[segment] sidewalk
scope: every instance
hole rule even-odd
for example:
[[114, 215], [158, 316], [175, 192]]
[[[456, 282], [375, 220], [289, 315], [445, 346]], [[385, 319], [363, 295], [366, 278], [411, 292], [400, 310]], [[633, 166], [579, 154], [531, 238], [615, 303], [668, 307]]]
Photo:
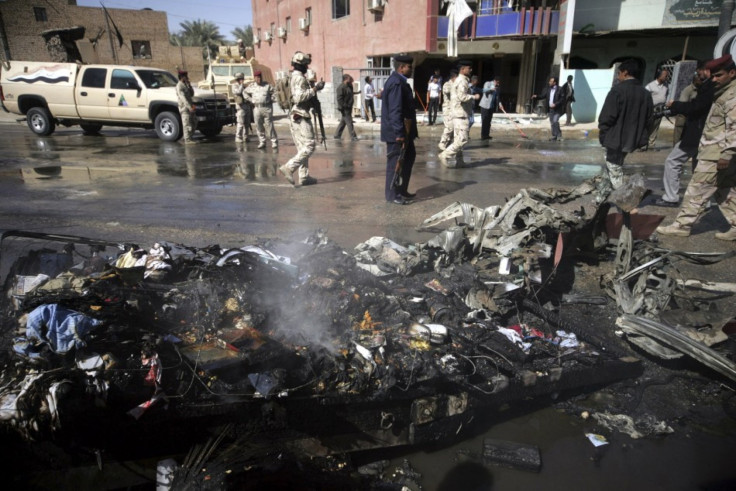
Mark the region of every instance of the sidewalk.
[[[496, 113], [493, 117], [491, 128], [491, 135], [521, 136], [520, 130], [531, 139], [540, 140], [548, 138], [550, 134], [550, 127], [548, 118], [538, 116], [534, 114]], [[598, 135], [597, 122], [574, 123], [570, 126], [561, 123], [563, 138], [573, 140], [597, 139]], [[380, 133], [380, 117], [375, 123], [367, 122], [361, 118], [354, 118], [355, 131], [360, 135], [379, 137]], [[422, 122], [425, 112], [417, 112], [418, 129], [421, 137], [424, 132], [441, 133], [443, 127], [442, 116], [438, 115], [436, 124], [432, 126]], [[0, 109], [0, 124], [25, 124], [24, 117], [6, 112]], [[324, 122], [326, 135], [328, 139], [332, 137], [335, 129], [339, 123], [339, 119], [325, 118]], [[480, 114], [475, 114], [475, 122], [470, 131], [471, 138], [480, 138]], [[276, 108], [274, 122], [277, 127], [286, 127], [286, 115]], [[660, 128], [671, 131], [674, 125], [664, 117]]]

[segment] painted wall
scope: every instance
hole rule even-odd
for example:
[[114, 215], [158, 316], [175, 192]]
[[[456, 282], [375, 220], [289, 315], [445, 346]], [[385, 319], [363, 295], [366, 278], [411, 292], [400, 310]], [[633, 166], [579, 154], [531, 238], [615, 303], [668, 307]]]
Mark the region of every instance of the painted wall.
[[716, 33], [711, 36], [692, 36], [688, 39], [684, 36], [677, 36], [657, 38], [633, 36], [625, 39], [597, 38], [573, 38], [572, 55], [583, 58], [597, 63], [599, 68], [608, 68], [614, 59], [622, 57], [636, 57], [643, 58], [646, 64], [643, 76], [643, 81], [648, 81], [654, 78], [654, 72], [657, 65], [669, 59], [680, 61], [684, 50], [688, 59], [711, 59], [716, 41]]
[[576, 102], [572, 105], [574, 121], [578, 123], [596, 122], [606, 97], [612, 86], [615, 76], [616, 69], [610, 69], [568, 70], [562, 69], [559, 79], [563, 84], [567, 79], [567, 75], [573, 75], [573, 81], [574, 93]]
[[[271, 43], [262, 41], [254, 47], [257, 61], [270, 67], [275, 72], [279, 70], [289, 71], [292, 54], [298, 50], [314, 54], [312, 68], [327, 81], [333, 65], [348, 68], [366, 67], [368, 56], [389, 56], [395, 53], [398, 45], [404, 53], [427, 51], [427, 18], [431, 0], [391, 0], [386, 2], [382, 15], [368, 11], [368, 0], [350, 0], [350, 15], [337, 19], [332, 19], [332, 0], [251, 0], [253, 17], [253, 33], [257, 34], [259, 28], [263, 34], [270, 29], [272, 23], [277, 27], [286, 27], [286, 17], [291, 17], [291, 30], [283, 40], [275, 36]], [[305, 10], [311, 7], [312, 23], [307, 32], [299, 30], [298, 19], [305, 17]]]
[[598, 32], [602, 31], [621, 30], [652, 29], [668, 27], [717, 26], [721, 4], [718, 0], [577, 0], [574, 22], [574, 31], [580, 31], [584, 26], [592, 25], [592, 29]]

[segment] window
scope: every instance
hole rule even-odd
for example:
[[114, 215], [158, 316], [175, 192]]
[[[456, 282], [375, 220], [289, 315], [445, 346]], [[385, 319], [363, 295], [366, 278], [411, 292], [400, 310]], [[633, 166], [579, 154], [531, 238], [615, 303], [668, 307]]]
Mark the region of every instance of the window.
[[350, 0], [332, 0], [332, 18], [337, 19], [350, 15]]
[[150, 45], [150, 41], [137, 41], [133, 40], [135, 41], [131, 41], [132, 52], [135, 59], [151, 59], [152, 57]]
[[285, 23], [285, 27], [287, 32], [290, 33], [292, 32], [291, 25], [291, 17], [289, 16], [290, 17], [286, 17]]
[[270, 29], [269, 31], [272, 37], [274, 37], [276, 33], [276, 27], [275, 23], [272, 22], [270, 25]]
[[40, 22], [44, 22], [48, 21], [46, 10], [45, 8], [41, 7], [33, 7], [34, 15], [35, 16], [35, 20]]
[[81, 85], [84, 87], [95, 88], [104, 88], [105, 84], [107, 69], [101, 68], [89, 68], [84, 71]]
[[138, 69], [136, 72], [147, 88], [176, 87], [177, 83], [177, 79], [173, 75], [168, 72], [157, 70]]
[[132, 72], [128, 70], [119, 69], [115, 69], [112, 71], [112, 75], [110, 87], [112, 89], [133, 89], [137, 88], [138, 84], [136, 79]]
[[307, 24], [311, 26], [312, 24], [312, 10], [311, 8], [307, 8], [305, 11], [305, 17], [307, 21]]

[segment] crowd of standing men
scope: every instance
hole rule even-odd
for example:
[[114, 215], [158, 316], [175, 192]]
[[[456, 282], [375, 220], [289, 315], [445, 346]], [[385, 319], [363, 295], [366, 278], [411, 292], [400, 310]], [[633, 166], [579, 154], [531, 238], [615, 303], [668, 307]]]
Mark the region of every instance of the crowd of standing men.
[[[676, 101], [667, 101], [668, 69], [659, 69], [655, 79], [645, 87], [640, 83], [640, 66], [633, 60], [625, 60], [617, 67], [617, 82], [608, 93], [598, 118], [599, 140], [606, 153], [596, 198], [600, 202], [605, 201], [610, 193], [625, 184], [624, 163], [628, 153], [653, 148], [664, 109], [682, 117], [680, 135], [664, 164], [664, 195], [655, 202], [655, 206], [679, 207], [679, 184], [683, 164], [689, 159], [693, 159], [693, 174], [674, 223], [656, 229], [662, 235], [689, 236], [693, 225], [707, 208], [711, 197], [715, 198], [730, 228], [727, 232], [715, 233], [715, 239], [736, 241], [736, 127], [736, 65], [730, 55], [699, 64], [693, 82]], [[366, 121], [375, 120], [374, 98], [382, 100], [381, 139], [386, 145], [385, 199], [390, 204], [407, 205], [416, 195], [408, 189], [416, 154], [414, 141], [418, 136], [414, 92], [408, 81], [413, 72], [413, 57], [398, 54], [394, 59], [394, 69], [379, 92], [374, 89], [371, 78], [366, 76], [363, 91]], [[472, 62], [460, 61], [445, 83], [437, 70], [429, 79], [427, 95], [429, 125], [435, 124], [440, 103], [445, 127], [439, 142], [439, 160], [445, 167], [456, 168], [464, 165], [462, 150], [468, 142], [476, 101], [481, 109], [481, 140], [489, 139], [493, 113], [504, 108], [499, 99], [500, 80], [495, 78], [479, 87], [477, 77], [472, 78]], [[311, 56], [297, 50], [291, 61], [293, 69], [288, 79], [289, 97], [288, 123], [298, 153], [279, 168], [279, 172], [292, 184], [306, 185], [316, 184], [316, 179], [309, 175], [309, 159], [316, 147], [316, 132], [312, 121], [318, 93], [325, 86], [309, 68]], [[235, 142], [245, 141], [248, 107], [252, 107], [259, 140], [259, 148], [264, 148], [269, 137], [274, 150], [279, 145], [272, 120], [273, 87], [263, 81], [261, 72], [255, 72], [255, 82], [245, 87], [243, 74], [237, 74], [233, 91], [238, 109]], [[574, 100], [573, 76], [560, 88], [556, 77], [550, 77], [539, 98], [548, 106], [552, 141], [562, 140], [559, 119], [566, 114], [566, 124], [571, 124], [571, 107]], [[193, 91], [186, 72], [180, 72], [177, 90], [185, 143], [191, 143], [197, 120], [193, 116]], [[339, 140], [345, 127], [354, 141], [358, 138], [352, 125], [353, 77], [345, 75], [336, 91], [341, 120], [334, 137]]]

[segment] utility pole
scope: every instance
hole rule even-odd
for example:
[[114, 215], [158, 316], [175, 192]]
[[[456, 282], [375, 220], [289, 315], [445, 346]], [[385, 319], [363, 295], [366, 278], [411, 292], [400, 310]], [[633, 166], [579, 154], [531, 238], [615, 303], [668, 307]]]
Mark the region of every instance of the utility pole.
[[718, 37], [723, 36], [730, 28], [736, 0], [723, 0], [719, 20]]
[[114, 64], [118, 64], [117, 54], [115, 50], [113, 41], [112, 34], [110, 27], [109, 17], [107, 11], [103, 10], [105, 16], [106, 26], [108, 34], [112, 56], [113, 56]]

